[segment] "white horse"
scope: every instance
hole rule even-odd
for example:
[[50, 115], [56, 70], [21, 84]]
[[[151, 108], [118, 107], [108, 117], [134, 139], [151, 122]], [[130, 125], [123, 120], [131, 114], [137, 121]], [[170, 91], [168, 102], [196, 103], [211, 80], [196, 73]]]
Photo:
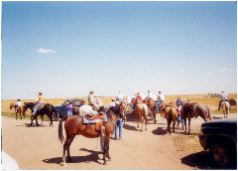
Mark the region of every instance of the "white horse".
[[223, 101], [221, 104], [221, 108], [223, 112], [224, 116], [224, 118], [228, 118], [229, 111], [230, 107], [230, 105], [228, 101]]

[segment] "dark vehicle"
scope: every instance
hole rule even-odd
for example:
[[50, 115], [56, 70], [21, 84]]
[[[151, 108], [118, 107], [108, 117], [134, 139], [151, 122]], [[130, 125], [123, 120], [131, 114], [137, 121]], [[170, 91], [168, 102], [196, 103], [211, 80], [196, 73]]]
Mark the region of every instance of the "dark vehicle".
[[84, 104], [85, 104], [85, 101], [81, 99], [72, 99], [64, 101], [64, 103], [60, 106], [55, 106], [56, 110], [58, 114], [58, 117], [62, 118], [66, 118], [67, 116], [67, 105], [70, 103], [72, 103], [73, 107], [73, 115], [78, 115], [79, 113], [79, 107]]
[[212, 121], [205, 123], [202, 124], [201, 129], [201, 133], [199, 136], [200, 143], [204, 150], [209, 150], [211, 153], [215, 162], [219, 167], [224, 168], [237, 167], [237, 122], [236, 118], [234, 119], [224, 119]]

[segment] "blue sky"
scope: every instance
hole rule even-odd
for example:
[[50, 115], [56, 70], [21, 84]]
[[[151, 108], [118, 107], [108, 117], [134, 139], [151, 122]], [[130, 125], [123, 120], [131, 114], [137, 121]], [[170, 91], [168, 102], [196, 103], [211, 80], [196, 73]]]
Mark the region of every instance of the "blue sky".
[[237, 50], [236, 27], [237, 23], [236, 14], [236, 2], [3, 2], [2, 7], [2, 99], [34, 98], [38, 91], [42, 91], [47, 98], [86, 96], [89, 90], [94, 90], [97, 95], [116, 95], [119, 89], [125, 94], [131, 95], [138, 91], [145, 92], [149, 89], [155, 93], [160, 89], [166, 94], [189, 94], [226, 91], [231, 92], [236, 92], [237, 82]]

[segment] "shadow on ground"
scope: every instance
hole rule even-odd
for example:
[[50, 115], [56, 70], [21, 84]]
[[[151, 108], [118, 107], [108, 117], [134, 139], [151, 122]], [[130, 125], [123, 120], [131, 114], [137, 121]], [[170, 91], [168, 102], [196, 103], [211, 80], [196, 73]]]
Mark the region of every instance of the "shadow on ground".
[[140, 131], [134, 126], [130, 125], [126, 123], [126, 126], [125, 124], [124, 129], [135, 131]]
[[213, 116], [212, 119], [223, 119], [225, 117], [221, 117]]
[[38, 127], [36, 128], [42, 127], [46, 127], [48, 125], [44, 125], [38, 124], [40, 125], [32, 124], [32, 125], [29, 123], [24, 123], [24, 125], [20, 124], [22, 125], [15, 125], [19, 127], [21, 126], [28, 127]]
[[[90, 150], [89, 150], [85, 148], [82, 148], [78, 150], [89, 152], [91, 154], [84, 156], [71, 156], [71, 161], [67, 163], [77, 163], [86, 162], [84, 163], [94, 162], [100, 164], [104, 163], [103, 162], [101, 163], [98, 161], [102, 159], [99, 158], [99, 154], [101, 154], [101, 152]], [[55, 158], [44, 159], [43, 162], [48, 163], [52, 163], [61, 165], [62, 163], [62, 157], [53, 157]]]
[[213, 160], [212, 156], [209, 152], [205, 151], [201, 151], [201, 152], [194, 153], [182, 158], [181, 161], [184, 164], [189, 166], [194, 167], [198, 169], [207, 169], [211, 170], [215, 169], [217, 170], [232, 169], [236, 169], [236, 166], [232, 166], [231, 168], [219, 168]]
[[162, 127], [159, 127], [151, 132], [154, 134], [159, 135], [164, 135], [168, 132], [167, 131], [166, 129]]

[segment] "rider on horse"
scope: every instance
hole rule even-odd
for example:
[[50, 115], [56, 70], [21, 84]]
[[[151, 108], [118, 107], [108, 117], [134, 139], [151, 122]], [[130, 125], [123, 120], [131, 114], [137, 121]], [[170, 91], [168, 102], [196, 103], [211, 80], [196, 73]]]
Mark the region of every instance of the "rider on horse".
[[220, 99], [218, 109], [219, 112], [222, 102], [224, 102], [224, 101], [229, 103], [228, 94], [224, 91], [222, 91], [220, 95]]
[[157, 102], [157, 111], [159, 111], [159, 109], [160, 105], [164, 102], [165, 98], [162, 92], [160, 91], [158, 91]]
[[17, 99], [17, 102], [15, 104], [15, 109], [16, 113], [18, 109], [19, 108], [23, 106], [21, 100], [19, 99]]
[[41, 92], [39, 92], [37, 98], [36, 103], [35, 101], [35, 106], [34, 106], [32, 115], [35, 115], [38, 110], [43, 107], [44, 104], [43, 99], [43, 93]]
[[121, 92], [120, 90], [117, 95], [116, 100], [118, 102], [122, 102], [124, 97], [124, 96]]

